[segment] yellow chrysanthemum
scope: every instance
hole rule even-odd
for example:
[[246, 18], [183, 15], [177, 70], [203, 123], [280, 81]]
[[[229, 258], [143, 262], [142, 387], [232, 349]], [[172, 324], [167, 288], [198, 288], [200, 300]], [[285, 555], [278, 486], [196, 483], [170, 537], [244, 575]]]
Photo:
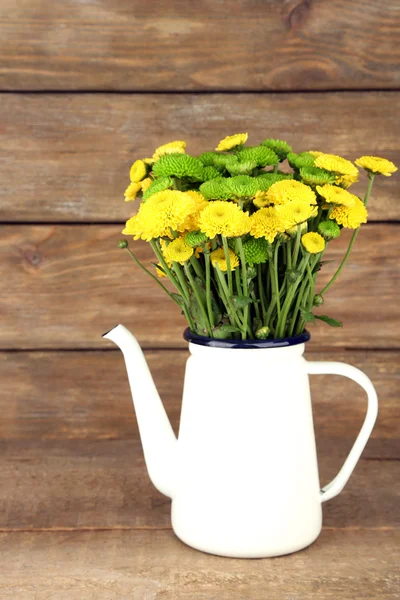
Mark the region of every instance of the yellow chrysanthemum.
[[315, 207], [301, 200], [293, 200], [293, 201], [285, 204], [276, 206], [275, 208], [277, 216], [285, 230], [286, 231], [297, 225], [306, 221], [312, 216]]
[[356, 175], [343, 175], [339, 177], [337, 177], [335, 181], [336, 183], [344, 188], [348, 188], [349, 187], [355, 183], [357, 183], [359, 178], [359, 174], [358, 171]]
[[[228, 268], [225, 253], [223, 247], [214, 251], [210, 254], [211, 262], [214, 267], [218, 265], [221, 271], [226, 272]], [[238, 257], [233, 250], [229, 249], [228, 254], [229, 254], [230, 266], [232, 271], [239, 265], [239, 261]]]
[[263, 208], [271, 205], [271, 201], [267, 195], [267, 191], [257, 191], [254, 199], [253, 202], [254, 205], [259, 208]]
[[248, 133], [242, 133], [240, 134], [236, 134], [228, 136], [221, 140], [215, 150], [218, 151], [228, 151], [235, 147], [239, 145], [243, 145], [247, 141], [248, 137]]
[[306, 152], [309, 154], [310, 154], [316, 158], [323, 154], [323, 152], [319, 151], [310, 150]]
[[186, 143], [185, 141], [178, 140], [162, 145], [155, 150], [152, 160], [155, 161], [159, 160], [160, 157], [166, 154], [177, 153], [185, 153]]
[[195, 202], [191, 196], [182, 192], [175, 190], [166, 190], [157, 193], [150, 197], [146, 202], [141, 204], [138, 213], [127, 222], [126, 227], [122, 232], [128, 235], [132, 235], [137, 239], [141, 238], [147, 241], [156, 238], [170, 236], [172, 230], [179, 230], [189, 215], [195, 211]]
[[145, 164], [151, 166], [154, 162], [153, 158], [146, 158], [142, 159]]
[[144, 192], [148, 189], [151, 184], [153, 180], [150, 178], [148, 177], [141, 181], [141, 190]]
[[192, 190], [184, 192], [194, 199], [195, 207], [194, 212], [189, 215], [183, 224], [179, 231], [196, 231], [200, 229], [199, 222], [199, 218], [201, 213], [203, 209], [207, 207], [208, 202], [205, 198], [201, 193], [197, 191]]
[[190, 259], [194, 252], [193, 248], [188, 245], [185, 241], [183, 237], [173, 239], [166, 248], [164, 252], [164, 256], [167, 261], [183, 263]]
[[238, 205], [231, 202], [217, 201], [208, 202], [208, 205], [200, 214], [198, 223], [200, 230], [204, 233], [212, 240], [218, 234], [228, 237], [234, 237], [242, 235], [249, 232], [250, 226], [250, 219], [247, 213], [244, 213]]
[[355, 195], [340, 187], [328, 184], [321, 186], [316, 186], [317, 192], [324, 198], [327, 203], [341, 205], [349, 207], [354, 206], [357, 199], [359, 199]]
[[358, 175], [358, 171], [354, 164], [348, 160], [336, 155], [328, 154], [322, 154], [316, 158], [314, 164], [315, 166], [326, 170], [332, 172], [342, 175], [347, 175], [354, 176]]
[[131, 182], [140, 182], [146, 175], [147, 171], [146, 166], [143, 160], [136, 160], [133, 164], [130, 169], [130, 178]]
[[125, 201], [128, 202], [136, 199], [136, 198], [137, 193], [141, 190], [141, 183], [139, 182], [132, 182], [125, 191], [124, 193]]
[[295, 200], [299, 200], [309, 204], [316, 204], [316, 196], [313, 190], [307, 185], [301, 182], [294, 180], [284, 180], [274, 183], [267, 192], [267, 197], [269, 201], [276, 205], [284, 204]]
[[325, 247], [325, 241], [323, 237], [319, 234], [315, 232], [310, 232], [303, 235], [301, 239], [303, 246], [308, 253], [313, 254], [317, 254], [323, 251]]
[[378, 157], [372, 156], [362, 156], [355, 161], [355, 164], [371, 173], [377, 174], [381, 174], [385, 176], [390, 176], [398, 170], [394, 163], [386, 159]]
[[168, 277], [167, 276], [163, 270], [162, 264], [160, 263], [158, 263], [156, 267], [156, 273], [159, 278], [166, 277]]
[[367, 223], [368, 212], [363, 202], [358, 198], [356, 198], [355, 203], [352, 207], [348, 207], [339, 205], [335, 205], [329, 216], [330, 219], [335, 220], [338, 224], [350, 229], [356, 229], [363, 223]]
[[277, 234], [284, 232], [285, 229], [276, 213], [276, 209], [273, 207], [269, 207], [265, 208], [261, 208], [250, 216], [251, 225], [250, 232], [254, 238], [259, 238], [264, 237], [271, 243], [273, 242]]

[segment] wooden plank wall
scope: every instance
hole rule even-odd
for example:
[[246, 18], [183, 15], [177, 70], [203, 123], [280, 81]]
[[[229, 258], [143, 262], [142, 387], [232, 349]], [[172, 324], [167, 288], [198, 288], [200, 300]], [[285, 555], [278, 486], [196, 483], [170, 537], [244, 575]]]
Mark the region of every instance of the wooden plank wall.
[[[168, 555], [169, 503], [152, 488], [146, 477], [120, 353], [101, 339], [101, 333], [121, 321], [135, 332], [145, 349], [176, 428], [186, 349], [181, 337], [184, 321], [177, 311], [116, 247], [121, 227], [131, 210], [122, 200], [129, 166], [136, 157], [148, 156], [159, 143], [186, 138], [190, 152], [201, 152], [229, 133], [248, 131], [253, 142], [269, 136], [286, 139], [297, 149], [320, 149], [354, 158], [362, 154], [382, 155], [400, 165], [400, 96], [399, 43], [400, 18], [397, 1], [345, 0], [214, 0], [149, 2], [114, 0], [2, 0], [0, 7], [0, 269], [2, 288], [0, 299], [0, 398], [1, 472], [7, 485], [1, 487], [2, 514], [0, 524], [7, 548], [15, 548], [14, 532], [74, 531], [71, 548], [78, 539], [91, 551], [93, 540], [84, 530], [116, 530], [111, 544], [124, 547], [120, 529], [137, 530], [134, 544], [154, 549], [158, 543]], [[364, 227], [345, 272], [329, 295], [324, 311], [345, 322], [343, 330], [313, 327], [310, 358], [344, 360], [362, 368], [375, 382], [381, 399], [381, 417], [352, 482], [340, 498], [325, 508], [325, 530], [333, 545], [348, 534], [344, 555], [360, 554], [366, 572], [374, 567], [354, 528], [373, 528], [365, 543], [375, 547], [391, 538], [397, 519], [392, 484], [399, 477], [398, 370], [400, 354], [398, 249], [400, 220], [398, 177], [378, 179], [370, 203], [370, 222]], [[335, 475], [356, 434], [365, 409], [363, 395], [354, 385], [334, 377], [332, 388], [325, 377], [313, 383], [315, 419], [323, 482]], [[344, 235], [332, 248], [330, 257], [337, 262], [346, 242]], [[378, 575], [373, 586], [378, 598], [389, 577]], [[322, 599], [331, 595], [310, 576], [310, 583]], [[49, 545], [38, 536], [32, 548], [58, 546], [57, 536]], [[138, 242], [138, 256], [149, 262], [148, 247]], [[146, 529], [159, 529], [154, 547]], [[360, 502], [371, 480], [376, 491]], [[190, 585], [188, 595], [166, 595], [162, 598], [192, 598]], [[2, 598], [14, 597], [6, 581]], [[326, 561], [338, 560], [327, 545]], [[76, 597], [99, 598], [86, 591]], [[59, 594], [66, 590], [61, 576]]]

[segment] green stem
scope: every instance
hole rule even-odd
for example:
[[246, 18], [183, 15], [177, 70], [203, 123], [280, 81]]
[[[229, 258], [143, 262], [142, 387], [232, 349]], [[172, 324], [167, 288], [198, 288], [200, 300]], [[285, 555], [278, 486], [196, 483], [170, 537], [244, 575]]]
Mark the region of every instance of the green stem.
[[204, 252], [205, 261], [206, 279], [206, 299], [208, 315], [209, 321], [212, 329], [214, 326], [214, 317], [212, 308], [211, 293], [211, 285], [210, 262], [210, 254], [208, 250]]
[[260, 299], [261, 304], [261, 308], [263, 320], [264, 323], [264, 321], [266, 313], [265, 292], [263, 284], [262, 275], [262, 265], [258, 263], [257, 267], [257, 271], [258, 291], [258, 295]]
[[301, 225], [297, 224], [297, 229], [295, 243], [293, 254], [293, 261], [292, 259], [293, 268], [296, 269], [300, 245], [301, 235]]
[[278, 255], [280, 243], [278, 239], [275, 247], [274, 256], [274, 265], [272, 275], [271, 273], [274, 291], [274, 295], [276, 298], [277, 310], [278, 320], [280, 319], [281, 313], [280, 293], [279, 289], [278, 270]]
[[[360, 227], [356, 228], [353, 233], [353, 234], [346, 252], [338, 268], [331, 279], [319, 294], [323, 296], [333, 283], [336, 281], [349, 257], [355, 241], [359, 231]], [[368, 187], [364, 199], [364, 203], [366, 207], [370, 196], [375, 176], [376, 175], [370, 174]]]
[[225, 255], [225, 259], [227, 264], [227, 268], [228, 282], [229, 292], [232, 297], [233, 294], [233, 285], [232, 274], [230, 258], [229, 252], [229, 248], [228, 244], [227, 239], [225, 236], [221, 236], [222, 238], [223, 246]]
[[212, 337], [212, 332], [210, 324], [205, 307], [204, 307], [202, 299], [200, 294], [198, 288], [197, 284], [192, 275], [190, 270], [190, 266], [186, 263], [184, 265], [184, 269], [193, 291], [204, 320], [209, 337]]
[[222, 273], [218, 264], [216, 264], [215, 267], [217, 274], [220, 285], [221, 283], [220, 291], [222, 291], [222, 298], [226, 308], [227, 312], [232, 324], [236, 325], [242, 331], [243, 326], [237, 314], [231, 298], [229, 294], [229, 290], [224, 277], [223, 273]]
[[[241, 238], [238, 238], [236, 244], [239, 251], [240, 259], [242, 270], [242, 280], [244, 296], [248, 297], [249, 290], [248, 292], [247, 272], [246, 261]], [[248, 322], [249, 318], [249, 305], [246, 305], [243, 310], [243, 315], [244, 329], [242, 332], [242, 339], [246, 339], [246, 328], [249, 328]], [[249, 335], [252, 335], [251, 330]]]
[[300, 264], [299, 269], [300, 273], [296, 280], [291, 286], [288, 291], [284, 304], [282, 308], [282, 314], [280, 319], [278, 319], [278, 324], [276, 330], [276, 335], [277, 339], [283, 338], [284, 336], [288, 314], [294, 297], [303, 275], [305, 269], [308, 263], [311, 254], [307, 254], [302, 260]]
[[205, 279], [203, 271], [200, 265], [200, 261], [197, 259], [192, 255], [189, 260], [198, 278], [199, 277], [205, 283]]
[[176, 299], [154, 274], [149, 271], [137, 258], [129, 248], [127, 247], [126, 249], [128, 253], [138, 266], [152, 278], [164, 291], [176, 304], [181, 307], [181, 303]]
[[172, 271], [168, 266], [165, 260], [161, 250], [158, 246], [155, 240], [150, 240], [150, 245], [152, 248], [154, 253], [161, 264], [164, 271], [168, 276], [171, 281], [179, 293], [182, 297], [182, 298], [186, 300], [186, 298], [182, 288], [172, 272]]
[[178, 279], [183, 291], [183, 294], [188, 304], [190, 303], [190, 295], [186, 280], [182, 271], [181, 265], [177, 262], [173, 262], [172, 265], [173, 265], [173, 269]]

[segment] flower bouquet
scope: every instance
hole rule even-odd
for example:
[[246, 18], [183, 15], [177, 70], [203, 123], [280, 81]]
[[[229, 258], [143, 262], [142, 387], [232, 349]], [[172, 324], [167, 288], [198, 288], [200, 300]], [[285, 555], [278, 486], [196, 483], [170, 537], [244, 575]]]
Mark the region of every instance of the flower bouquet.
[[[319, 319], [333, 326], [340, 326], [339, 321], [324, 315], [313, 315], [313, 307], [323, 305], [325, 294], [337, 278], [348, 258], [361, 224], [367, 223], [367, 205], [375, 176], [379, 174], [389, 176], [397, 170], [393, 163], [383, 158], [364, 156], [353, 162], [341, 157], [317, 151], [295, 153], [286, 142], [268, 138], [256, 146], [246, 146], [247, 133], [225, 137], [214, 150], [195, 157], [185, 153], [186, 142], [176, 141], [158, 147], [152, 158], [135, 161], [130, 170], [130, 184], [125, 193], [126, 202], [141, 198], [137, 213], [128, 220], [122, 233], [149, 242], [156, 258], [155, 270], [142, 264], [123, 239], [118, 246], [127, 250], [139, 267], [149, 274], [183, 312], [193, 333], [217, 339], [278, 339], [295, 336], [303, 332], [307, 323]], [[317, 275], [324, 265], [323, 257], [328, 243], [340, 236], [343, 228], [354, 230], [347, 251], [333, 276], [322, 290], [316, 290]], [[358, 165], [368, 174], [368, 184], [363, 200], [348, 189], [359, 177]], [[167, 277], [173, 286], [163, 285]], [[283, 169], [283, 162], [292, 170]]]

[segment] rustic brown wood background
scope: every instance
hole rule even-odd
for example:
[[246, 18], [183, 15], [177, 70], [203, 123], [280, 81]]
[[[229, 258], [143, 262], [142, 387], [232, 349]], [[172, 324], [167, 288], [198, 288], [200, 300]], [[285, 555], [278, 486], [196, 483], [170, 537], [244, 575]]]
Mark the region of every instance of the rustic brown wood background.
[[[169, 501], [154, 490], [147, 477], [120, 353], [101, 339], [101, 333], [121, 321], [136, 333], [146, 352], [172, 421], [177, 428], [186, 349], [180, 334], [185, 323], [176, 310], [116, 247], [122, 223], [131, 210], [121, 199], [132, 160], [150, 154], [156, 145], [174, 139], [187, 139], [189, 152], [201, 152], [227, 134], [246, 130], [254, 141], [269, 136], [287, 139], [297, 149], [321, 149], [353, 158], [365, 153], [383, 155], [400, 165], [400, 10], [396, 0], [243, 0], [149, 0], [2, 0], [0, 4], [0, 201], [1, 221], [0, 436], [0, 491], [1, 599], [136, 600], [337, 599], [399, 598], [399, 357], [399, 178], [378, 180], [371, 200], [370, 221], [363, 229], [347, 269], [330, 294], [325, 311], [344, 322], [343, 330], [315, 327], [309, 350], [310, 359], [341, 360], [361, 367], [374, 381], [380, 397], [380, 419], [354, 475], [341, 495], [324, 506], [324, 530], [317, 543], [302, 553], [274, 560], [246, 561], [225, 560], [195, 552], [175, 539], [170, 528]], [[313, 378], [314, 411], [322, 483], [335, 475], [351, 446], [365, 414], [365, 397], [355, 384], [336, 377]], [[337, 261], [345, 246], [344, 236], [331, 250], [331, 258]], [[140, 258], [151, 259], [145, 244], [138, 244]]]

